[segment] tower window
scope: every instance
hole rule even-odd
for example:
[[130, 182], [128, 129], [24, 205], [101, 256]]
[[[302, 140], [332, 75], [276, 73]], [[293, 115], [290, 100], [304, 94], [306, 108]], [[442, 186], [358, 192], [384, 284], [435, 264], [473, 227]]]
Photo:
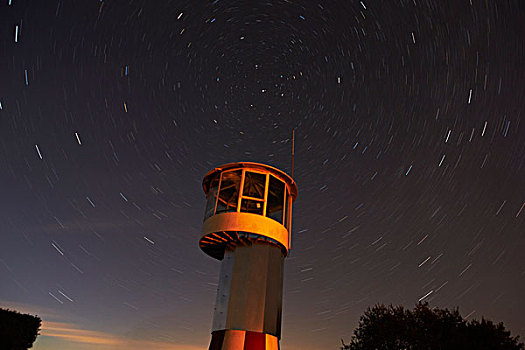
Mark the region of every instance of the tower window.
[[241, 202], [241, 207], [240, 211], [243, 212], [247, 212], [256, 214], [261, 215], [263, 215], [264, 203], [261, 199], [261, 201], [250, 199], [243, 198]]
[[239, 194], [242, 170], [237, 170], [235, 171], [223, 172], [221, 177], [221, 181], [217, 203], [216, 214], [226, 212], [233, 212], [237, 211], [237, 207]]
[[282, 181], [271, 175], [270, 175], [268, 192], [267, 207], [267, 217], [271, 218], [277, 221], [282, 224], [284, 218], [285, 196], [285, 185]]
[[266, 182], [266, 174], [257, 173], [246, 171], [245, 173], [245, 177], [243, 191], [243, 196], [255, 198], [264, 199], [265, 186]]
[[219, 181], [220, 177], [219, 176], [215, 176], [215, 178], [211, 181], [210, 186], [210, 188], [207, 197], [207, 201], [204, 219], [206, 219], [214, 214], [217, 200], [217, 195], [219, 187]]

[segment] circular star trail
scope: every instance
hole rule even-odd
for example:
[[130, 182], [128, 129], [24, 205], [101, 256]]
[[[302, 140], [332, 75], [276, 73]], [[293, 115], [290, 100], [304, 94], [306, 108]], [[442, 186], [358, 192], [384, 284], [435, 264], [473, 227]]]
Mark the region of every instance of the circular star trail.
[[[209, 343], [219, 264], [198, 250], [198, 242], [205, 204], [201, 178], [216, 165], [238, 161], [263, 162], [291, 172], [291, 133], [296, 130], [294, 176], [300, 191], [294, 210], [292, 251], [285, 264], [282, 349], [338, 348], [341, 336], [347, 340], [365, 308], [378, 303], [412, 305], [422, 300], [438, 307], [458, 307], [464, 317], [502, 321], [515, 335], [524, 335], [525, 289], [525, 133], [523, 124], [525, 87], [525, 8], [520, 1], [293, 1], [45, 1], [4, 0], [0, 6], [0, 238], [0, 306], [40, 315], [45, 323], [35, 349], [205, 348]], [[63, 328], [76, 338], [64, 336]]]

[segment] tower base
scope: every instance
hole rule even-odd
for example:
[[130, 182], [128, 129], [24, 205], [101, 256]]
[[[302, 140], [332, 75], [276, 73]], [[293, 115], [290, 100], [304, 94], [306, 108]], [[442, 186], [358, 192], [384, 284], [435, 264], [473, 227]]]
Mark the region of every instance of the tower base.
[[212, 337], [209, 350], [279, 350], [279, 341], [277, 337], [269, 334], [242, 330], [221, 330], [212, 332]]

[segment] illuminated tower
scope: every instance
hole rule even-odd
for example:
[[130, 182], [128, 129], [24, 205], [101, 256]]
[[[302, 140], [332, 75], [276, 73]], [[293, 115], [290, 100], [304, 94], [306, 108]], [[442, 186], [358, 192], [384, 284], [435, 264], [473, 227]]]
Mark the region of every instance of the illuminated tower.
[[242, 162], [228, 164], [215, 168], [204, 177], [203, 188], [208, 198], [199, 246], [204, 252], [215, 259], [222, 260], [212, 326], [212, 337], [209, 350], [240, 350], [279, 349], [281, 328], [283, 273], [283, 262], [290, 248], [292, 202], [297, 198], [297, 187], [292, 177], [273, 167], [259, 163]]

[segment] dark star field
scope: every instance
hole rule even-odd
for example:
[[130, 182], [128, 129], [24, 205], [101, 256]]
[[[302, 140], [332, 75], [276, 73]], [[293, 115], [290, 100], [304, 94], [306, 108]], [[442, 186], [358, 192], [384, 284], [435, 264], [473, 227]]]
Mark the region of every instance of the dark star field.
[[1, 0], [0, 19], [0, 306], [39, 315], [44, 322], [34, 349], [202, 349], [208, 347], [220, 263], [205, 255], [198, 246], [205, 203], [201, 182], [206, 172], [223, 163], [254, 160], [291, 172], [291, 134], [295, 130], [295, 178], [300, 192], [294, 207], [292, 250], [285, 263], [282, 350], [338, 349], [341, 336], [347, 341], [365, 308], [378, 303], [411, 306], [426, 300], [434, 307], [458, 307], [464, 317], [500, 321], [515, 335], [525, 336], [525, 4], [522, 0], [254, 1], [47, 1]]

